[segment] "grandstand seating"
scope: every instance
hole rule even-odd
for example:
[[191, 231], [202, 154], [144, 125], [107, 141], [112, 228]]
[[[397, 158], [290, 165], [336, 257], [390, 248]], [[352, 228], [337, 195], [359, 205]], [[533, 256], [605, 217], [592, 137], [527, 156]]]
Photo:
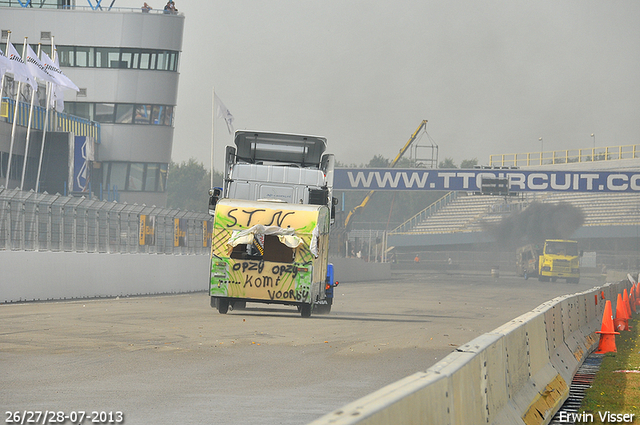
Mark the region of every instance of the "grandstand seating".
[[498, 223], [505, 215], [517, 210], [521, 210], [534, 201], [549, 203], [555, 203], [566, 202], [582, 209], [585, 217], [584, 226], [621, 225], [635, 225], [640, 224], [640, 197], [635, 193], [622, 193], [608, 194], [553, 192], [541, 194], [529, 194], [516, 198], [510, 198], [473, 194], [458, 197], [414, 226], [408, 233], [443, 233], [466, 232], [479, 232], [483, 230], [483, 223]]

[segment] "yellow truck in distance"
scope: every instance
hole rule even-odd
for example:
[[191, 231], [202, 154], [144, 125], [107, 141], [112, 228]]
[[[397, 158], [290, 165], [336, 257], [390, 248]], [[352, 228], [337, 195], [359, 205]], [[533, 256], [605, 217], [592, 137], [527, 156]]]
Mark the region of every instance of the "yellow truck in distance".
[[579, 283], [580, 275], [579, 263], [581, 254], [578, 249], [578, 245], [577, 241], [565, 240], [546, 240], [544, 246], [543, 253], [539, 256], [538, 267], [538, 277], [539, 281], [551, 281], [555, 282], [558, 278], [566, 279], [567, 283]]

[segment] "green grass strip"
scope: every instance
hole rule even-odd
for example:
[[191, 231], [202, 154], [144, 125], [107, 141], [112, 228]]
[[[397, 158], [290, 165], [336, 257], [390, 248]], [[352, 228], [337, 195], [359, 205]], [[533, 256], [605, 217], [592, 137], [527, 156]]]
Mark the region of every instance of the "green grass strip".
[[629, 321], [630, 331], [622, 331], [620, 335], [616, 335], [616, 345], [617, 353], [606, 353], [591, 388], [587, 390], [579, 411], [593, 414], [595, 423], [609, 423], [600, 419], [601, 415], [608, 411], [615, 414], [634, 414], [633, 421], [627, 423], [640, 424], [640, 342], [638, 337], [640, 321], [637, 315]]

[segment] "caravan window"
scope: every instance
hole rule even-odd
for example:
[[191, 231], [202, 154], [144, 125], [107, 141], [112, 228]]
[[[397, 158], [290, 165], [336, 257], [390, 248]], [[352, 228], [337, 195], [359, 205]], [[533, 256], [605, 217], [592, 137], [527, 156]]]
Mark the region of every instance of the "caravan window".
[[292, 263], [294, 259], [294, 249], [287, 246], [280, 242], [277, 236], [271, 235], [267, 235], [264, 239], [264, 253], [263, 260], [268, 261], [286, 263]]
[[292, 263], [294, 259], [295, 253], [294, 249], [287, 246], [281, 243], [277, 236], [272, 235], [255, 236], [252, 244], [240, 244], [234, 247], [229, 258], [245, 260], [259, 260], [284, 263]]

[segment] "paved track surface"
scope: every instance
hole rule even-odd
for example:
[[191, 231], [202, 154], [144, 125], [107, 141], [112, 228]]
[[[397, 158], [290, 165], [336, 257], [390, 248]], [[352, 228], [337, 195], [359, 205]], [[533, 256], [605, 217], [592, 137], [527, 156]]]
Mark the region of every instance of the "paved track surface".
[[0, 305], [0, 406], [5, 422], [8, 411], [38, 410], [75, 411], [123, 411], [126, 425], [151, 424], [303, 424], [415, 372], [426, 369], [463, 344], [558, 296], [578, 292], [600, 285], [596, 278], [583, 277], [581, 284], [546, 283], [514, 277], [432, 274], [401, 274], [386, 282], [340, 284], [331, 314], [302, 319], [294, 308], [250, 303], [247, 308], [222, 315], [210, 308], [207, 293], [163, 296]]

